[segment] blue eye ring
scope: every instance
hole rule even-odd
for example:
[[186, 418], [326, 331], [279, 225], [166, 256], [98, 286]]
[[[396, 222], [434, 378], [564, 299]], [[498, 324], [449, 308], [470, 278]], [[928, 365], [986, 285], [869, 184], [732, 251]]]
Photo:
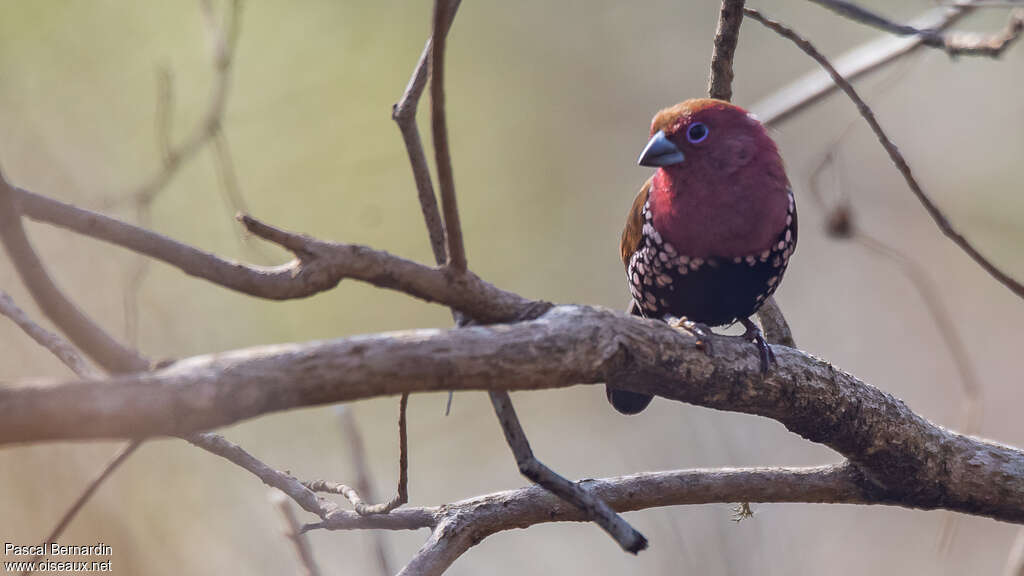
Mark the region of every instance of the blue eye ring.
[[704, 123], [696, 122], [689, 126], [686, 133], [687, 139], [690, 143], [696, 144], [704, 141], [708, 136], [710, 132], [709, 128]]

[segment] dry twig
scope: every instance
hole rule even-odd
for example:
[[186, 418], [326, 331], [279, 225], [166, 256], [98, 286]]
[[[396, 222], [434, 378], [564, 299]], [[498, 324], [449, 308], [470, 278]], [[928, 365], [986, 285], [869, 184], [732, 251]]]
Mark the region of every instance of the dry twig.
[[[356, 474], [355, 487], [358, 493], [371, 500], [375, 500], [371, 471], [366, 456], [361, 430], [349, 406], [341, 405], [338, 409], [339, 418], [343, 434], [349, 446], [350, 459]], [[368, 536], [372, 539], [378, 566], [380, 570], [381, 576], [392, 576], [391, 559], [384, 534], [375, 531]]]
[[763, 16], [760, 12], [747, 7], [744, 14], [792, 42], [825, 69], [835, 82], [855, 104], [859, 112], [871, 128], [909, 187], [944, 234], [954, 242], [988, 273], [1018, 296], [1024, 299], [1024, 285], [1008, 275], [990, 261], [975, 248], [972, 243], [959, 233], [921, 187], [904, 157], [882, 128], [871, 109], [851, 85], [812, 44], [787, 26]]
[[[920, 38], [922, 45], [941, 49], [951, 56], [975, 56], [998, 57], [1018, 39], [1024, 27], [1024, 12], [1013, 13], [1003, 31], [990, 35], [983, 35], [945, 32], [941, 30], [919, 28], [912, 25], [897, 23], [859, 5], [845, 0], [810, 0], [843, 16], [853, 20], [899, 36], [916, 36]], [[970, 2], [962, 4], [970, 7]]]
[[[793, 117], [839, 89], [829, 74], [823, 70], [815, 70], [789, 84], [784, 88], [750, 107], [766, 126], [776, 126]], [[921, 36], [897, 37], [887, 34], [879, 38], [850, 50], [834, 61], [835, 67], [845, 79], [851, 82], [926, 47]], [[910, 25], [917, 28], [933, 30], [938, 32], [950, 28], [983, 4], [984, 0], [971, 0], [954, 5], [930, 9], [912, 20]]]
[[282, 517], [285, 537], [292, 543], [302, 568], [302, 576], [320, 576], [320, 571], [313, 556], [307, 539], [286, 495], [275, 489], [269, 492], [269, 500], [278, 510]]

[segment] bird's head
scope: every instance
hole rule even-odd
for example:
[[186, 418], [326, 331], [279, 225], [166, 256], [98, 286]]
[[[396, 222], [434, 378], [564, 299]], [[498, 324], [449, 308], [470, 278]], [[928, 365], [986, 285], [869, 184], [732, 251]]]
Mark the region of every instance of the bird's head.
[[736, 256], [758, 251], [773, 241], [786, 220], [789, 183], [776, 145], [759, 121], [743, 109], [724, 101], [712, 99], [691, 99], [660, 111], [653, 119], [650, 138], [639, 159], [640, 165], [660, 168], [652, 179], [649, 199], [655, 227], [677, 247], [687, 250], [693, 255]]
[[651, 137], [639, 159], [639, 165], [663, 168], [671, 172], [678, 172], [731, 174], [750, 164], [759, 149], [766, 148], [777, 156], [776, 148], [762, 125], [744, 109], [721, 100], [709, 99], [691, 99], [661, 111], [654, 117], [651, 127]]

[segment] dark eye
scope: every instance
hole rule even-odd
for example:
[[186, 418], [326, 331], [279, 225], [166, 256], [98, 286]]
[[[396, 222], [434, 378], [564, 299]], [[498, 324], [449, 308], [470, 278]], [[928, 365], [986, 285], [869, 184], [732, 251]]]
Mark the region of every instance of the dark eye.
[[690, 143], [699, 143], [705, 140], [709, 133], [708, 127], [703, 123], [698, 122], [698, 123], [691, 124], [687, 130], [687, 138]]

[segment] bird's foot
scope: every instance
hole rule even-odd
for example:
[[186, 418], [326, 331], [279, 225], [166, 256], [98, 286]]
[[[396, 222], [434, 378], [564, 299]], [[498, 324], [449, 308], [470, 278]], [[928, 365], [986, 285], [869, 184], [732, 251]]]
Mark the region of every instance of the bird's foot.
[[709, 356], [714, 356], [712, 340], [716, 335], [707, 325], [691, 321], [683, 316], [671, 325], [675, 328], [680, 328], [688, 332], [696, 338], [696, 344], [697, 348], [703, 351]]
[[767, 375], [770, 365], [776, 363], [775, 354], [765, 339], [760, 328], [748, 318], [740, 320], [745, 329], [745, 331], [741, 337], [755, 344], [758, 348], [761, 366], [761, 373]]

